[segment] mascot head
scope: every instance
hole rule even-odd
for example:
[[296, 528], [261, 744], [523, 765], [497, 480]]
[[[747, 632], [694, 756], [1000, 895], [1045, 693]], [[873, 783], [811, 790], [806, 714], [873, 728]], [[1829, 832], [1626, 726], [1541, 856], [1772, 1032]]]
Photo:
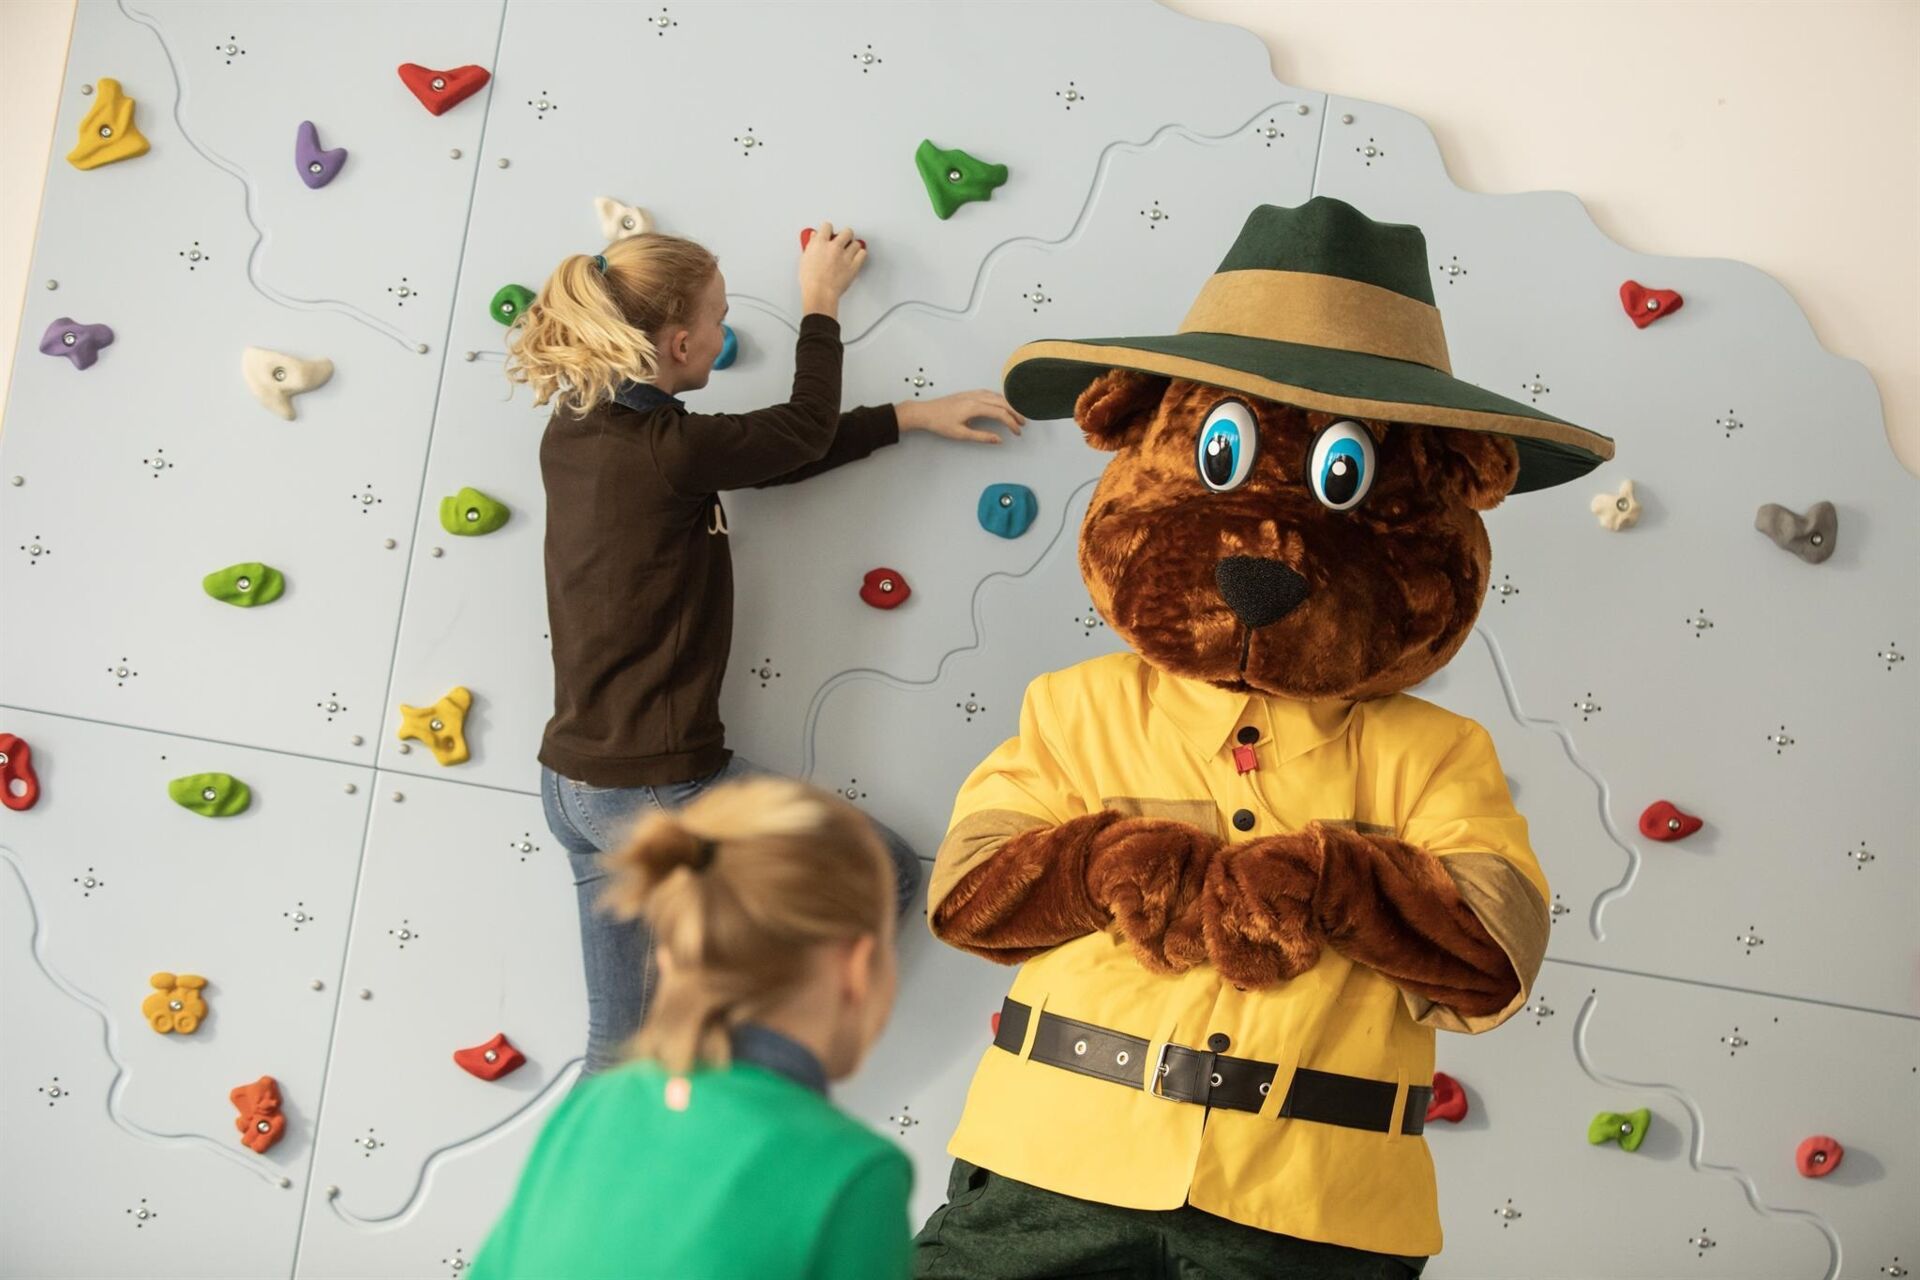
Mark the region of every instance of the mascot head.
[[1508, 495], [1574, 480], [1613, 455], [1610, 439], [1452, 378], [1421, 232], [1416, 227], [1375, 222], [1340, 200], [1318, 196], [1298, 208], [1258, 207], [1174, 336], [1038, 341], [1016, 350], [1005, 373], [1007, 398], [1030, 418], [1073, 416], [1094, 448], [1113, 452], [1082, 525], [1078, 557], [1091, 598], [1109, 625], [1152, 665], [1179, 676], [1298, 699], [1375, 698], [1416, 685], [1449, 660], [1470, 632], [1488, 585], [1491, 546], [1480, 515]]

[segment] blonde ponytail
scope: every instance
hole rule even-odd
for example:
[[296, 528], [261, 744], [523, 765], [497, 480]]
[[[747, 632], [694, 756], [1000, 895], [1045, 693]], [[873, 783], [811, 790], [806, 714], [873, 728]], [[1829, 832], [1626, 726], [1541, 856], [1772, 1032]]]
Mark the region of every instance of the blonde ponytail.
[[651, 383], [659, 373], [658, 356], [650, 335], [692, 320], [702, 292], [718, 267], [717, 259], [701, 245], [679, 237], [648, 233], [617, 240], [603, 251], [604, 273], [593, 255], [577, 254], [566, 257], [507, 333], [506, 377], [534, 389], [536, 406], [552, 399], [578, 417], [610, 397], [624, 379]]
[[890, 946], [894, 917], [892, 864], [870, 823], [853, 807], [826, 792], [784, 778], [757, 778], [714, 788], [678, 812], [655, 812], [637, 826], [623, 848], [604, 858], [611, 877], [600, 904], [621, 919], [645, 918], [664, 962], [660, 985], [645, 1022], [629, 1047], [631, 1055], [657, 1061], [674, 1073], [729, 1061], [729, 1029], [778, 1004], [805, 976], [808, 948], [871, 934]]

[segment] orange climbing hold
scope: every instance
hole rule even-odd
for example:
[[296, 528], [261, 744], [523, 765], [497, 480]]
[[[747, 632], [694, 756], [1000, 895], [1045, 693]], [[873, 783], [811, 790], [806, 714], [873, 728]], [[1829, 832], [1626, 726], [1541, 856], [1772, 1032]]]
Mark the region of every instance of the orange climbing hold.
[[1796, 1152], [1796, 1167], [1802, 1176], [1812, 1178], [1825, 1177], [1839, 1167], [1845, 1151], [1840, 1143], [1827, 1135], [1814, 1135], [1802, 1141]]
[[154, 1031], [161, 1034], [193, 1034], [208, 1013], [208, 1006], [200, 993], [207, 986], [207, 979], [197, 975], [159, 971], [151, 975], [149, 981], [154, 990], [143, 1000], [142, 1012]]
[[39, 783], [31, 762], [31, 748], [24, 740], [10, 733], [0, 733], [0, 803], [13, 810], [22, 811], [32, 808], [39, 797]]
[[1444, 1073], [1435, 1071], [1432, 1083], [1432, 1094], [1426, 1113], [1426, 1122], [1430, 1124], [1438, 1119], [1456, 1123], [1465, 1118], [1469, 1110], [1467, 1099], [1463, 1088], [1456, 1079]]
[[97, 82], [96, 101], [81, 122], [78, 143], [66, 158], [75, 168], [86, 170], [145, 154], [149, 149], [149, 143], [134, 123], [135, 100], [124, 94], [118, 81], [112, 78], [103, 78]]
[[[799, 235], [800, 243], [803, 250], [807, 247], [815, 231], [812, 227], [801, 228]], [[856, 242], [861, 249], [867, 249], [867, 242], [856, 237]]]
[[525, 1061], [524, 1055], [510, 1043], [504, 1033], [498, 1033], [488, 1041], [476, 1046], [455, 1051], [452, 1058], [458, 1066], [482, 1080], [493, 1081], [519, 1068]]
[[272, 1076], [263, 1076], [253, 1083], [237, 1087], [230, 1091], [230, 1100], [239, 1113], [235, 1120], [235, 1127], [242, 1135], [242, 1143], [257, 1153], [264, 1153], [283, 1138], [286, 1121], [281, 1111], [281, 1100], [276, 1081]]

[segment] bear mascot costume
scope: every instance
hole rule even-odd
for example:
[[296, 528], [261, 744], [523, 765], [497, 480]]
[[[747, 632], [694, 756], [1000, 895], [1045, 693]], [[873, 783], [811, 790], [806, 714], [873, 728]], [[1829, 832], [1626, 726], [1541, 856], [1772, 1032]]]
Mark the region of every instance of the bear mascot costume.
[[1452, 378], [1422, 233], [1319, 196], [1299, 207], [1257, 207], [1174, 336], [1032, 341], [1010, 357], [1004, 390], [1029, 418], [1073, 417], [1091, 446], [1112, 453], [1079, 532], [1079, 563], [1094, 606], [1131, 649], [1038, 677], [1025, 692], [1017, 733], [965, 780], [930, 880], [929, 926], [945, 943], [1018, 968], [953, 1138], [949, 1197], [918, 1236], [915, 1275], [973, 1280], [1050, 1276], [1399, 1277], [1416, 1274], [1442, 1243], [1433, 1166], [1422, 1135], [1434, 1070], [1434, 1031], [1486, 1032], [1524, 1005], [1548, 941], [1550, 893], [1485, 729], [1406, 692], [1446, 663], [1469, 635], [1489, 584], [1490, 543], [1480, 515], [1510, 494], [1572, 481], [1613, 455], [1608, 438]]

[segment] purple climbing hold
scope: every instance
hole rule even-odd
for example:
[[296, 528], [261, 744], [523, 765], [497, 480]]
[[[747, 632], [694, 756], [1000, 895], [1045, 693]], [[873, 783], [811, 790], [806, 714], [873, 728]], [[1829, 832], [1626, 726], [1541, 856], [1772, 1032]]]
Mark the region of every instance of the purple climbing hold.
[[296, 164], [300, 178], [309, 188], [317, 189], [325, 186], [335, 177], [343, 166], [348, 155], [346, 148], [325, 150], [320, 147], [316, 126], [310, 121], [302, 121], [298, 129], [296, 141]]
[[40, 351], [48, 355], [63, 356], [71, 360], [77, 369], [85, 370], [97, 361], [99, 350], [115, 341], [113, 331], [105, 324], [80, 324], [67, 317], [60, 317], [49, 325], [39, 345]]

